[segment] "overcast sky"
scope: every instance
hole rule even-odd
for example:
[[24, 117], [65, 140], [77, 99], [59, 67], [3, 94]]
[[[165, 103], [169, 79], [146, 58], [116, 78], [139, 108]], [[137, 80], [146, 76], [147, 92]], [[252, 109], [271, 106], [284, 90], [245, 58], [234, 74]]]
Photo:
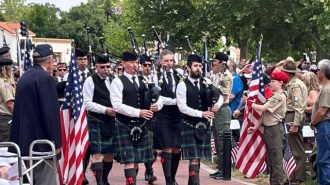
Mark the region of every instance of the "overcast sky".
[[75, 6], [79, 6], [81, 3], [82, 2], [87, 2], [87, 0], [28, 0], [25, 2], [30, 3], [47, 3], [54, 4], [57, 8], [58, 6], [61, 10], [65, 11], [68, 11], [71, 7]]

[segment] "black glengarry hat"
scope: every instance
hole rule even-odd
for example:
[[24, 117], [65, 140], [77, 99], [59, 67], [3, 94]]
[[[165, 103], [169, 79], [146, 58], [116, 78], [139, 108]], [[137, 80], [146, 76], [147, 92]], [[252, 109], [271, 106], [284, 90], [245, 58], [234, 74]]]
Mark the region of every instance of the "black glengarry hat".
[[98, 55], [96, 58], [96, 59], [95, 63], [98, 64], [103, 64], [110, 63], [110, 59], [108, 55]]
[[192, 66], [190, 65], [194, 62], [202, 63], [202, 60], [200, 56], [196, 54], [190, 54], [188, 57], [187, 61], [187, 65], [190, 66]]
[[221, 61], [226, 61], [224, 62], [228, 61], [228, 57], [225, 53], [221, 52], [220, 52], [216, 53], [214, 60], [215, 59], [217, 59]]
[[133, 61], [137, 60], [138, 56], [137, 55], [134, 51], [130, 50], [127, 50], [123, 52], [122, 59], [124, 62], [127, 61]]
[[80, 48], [77, 48], [75, 51], [76, 58], [77, 57], [83, 57], [87, 56], [87, 52], [84, 50]]

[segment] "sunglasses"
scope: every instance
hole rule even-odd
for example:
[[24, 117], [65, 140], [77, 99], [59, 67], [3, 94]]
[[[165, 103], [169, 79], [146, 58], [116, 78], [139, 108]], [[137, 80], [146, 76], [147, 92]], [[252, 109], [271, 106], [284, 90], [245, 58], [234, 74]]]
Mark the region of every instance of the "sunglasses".
[[109, 69], [110, 67], [110, 65], [106, 65], [104, 66], [98, 66], [102, 69], [106, 68]]
[[116, 68], [119, 70], [123, 70], [123, 68]]
[[60, 71], [67, 71], [67, 69], [63, 68], [60, 68], [56, 70]]
[[151, 64], [143, 64], [144, 67], [151, 67]]

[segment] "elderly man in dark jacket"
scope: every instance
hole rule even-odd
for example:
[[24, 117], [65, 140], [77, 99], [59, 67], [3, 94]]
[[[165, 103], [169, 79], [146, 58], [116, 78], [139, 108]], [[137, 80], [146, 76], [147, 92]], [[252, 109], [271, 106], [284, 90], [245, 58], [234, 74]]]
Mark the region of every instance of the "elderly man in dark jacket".
[[[11, 129], [11, 141], [15, 142], [20, 147], [22, 155], [29, 155], [29, 147], [32, 142], [38, 139], [47, 139], [54, 143], [57, 153], [59, 153], [61, 148], [61, 138], [60, 117], [55, 82], [52, 76], [50, 75], [53, 70], [53, 50], [51, 46], [47, 44], [37, 45], [33, 54], [33, 61], [34, 63], [33, 67], [23, 74], [17, 85], [16, 98]], [[56, 184], [57, 179], [57, 175], [45, 162], [37, 166], [34, 170], [34, 181], [36, 185], [52, 184]], [[33, 149], [41, 152], [50, 151], [50, 146], [38, 145]]]

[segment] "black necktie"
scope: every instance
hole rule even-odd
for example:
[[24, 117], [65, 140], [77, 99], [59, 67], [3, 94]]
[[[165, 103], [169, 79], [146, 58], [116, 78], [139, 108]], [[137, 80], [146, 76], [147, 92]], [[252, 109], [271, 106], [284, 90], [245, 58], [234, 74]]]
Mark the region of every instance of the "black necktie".
[[137, 77], [133, 76], [132, 78], [133, 82], [133, 84], [136, 90], [138, 91], [139, 89], [138, 85], [135, 79]]
[[197, 90], [199, 91], [198, 82], [199, 81], [194, 81], [194, 85]]
[[82, 83], [84, 83], [86, 79], [86, 75], [85, 72], [83, 72], [81, 73], [82, 79]]
[[173, 91], [173, 79], [170, 71], [169, 71], [167, 72], [166, 73], [167, 79], [168, 81], [168, 85], [171, 91]]

